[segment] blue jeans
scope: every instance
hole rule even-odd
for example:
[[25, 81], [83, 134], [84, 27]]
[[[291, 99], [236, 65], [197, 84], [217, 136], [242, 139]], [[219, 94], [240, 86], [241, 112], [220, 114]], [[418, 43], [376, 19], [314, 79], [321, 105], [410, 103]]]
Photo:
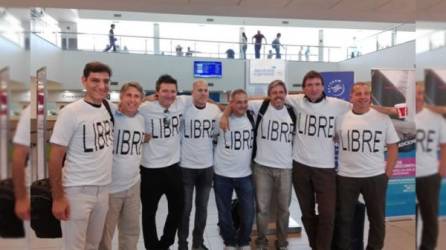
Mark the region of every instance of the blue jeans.
[[207, 219], [207, 210], [210, 191], [212, 187], [213, 171], [213, 167], [202, 169], [181, 168], [182, 176], [182, 180], [184, 191], [184, 209], [181, 222], [178, 231], [178, 241], [179, 249], [188, 249], [188, 244], [187, 240], [189, 235], [189, 226], [191, 210], [192, 210], [194, 189], [195, 189], [195, 214], [193, 234], [193, 248], [197, 248], [203, 245], [204, 241], [203, 237]]
[[261, 58], [260, 57], [261, 44], [255, 44], [255, 58], [257, 59]]
[[[219, 220], [220, 233], [226, 246], [246, 246], [250, 244], [250, 238], [255, 214], [254, 201], [254, 187], [252, 177], [251, 175], [246, 177], [238, 178], [232, 178], [221, 176], [214, 174], [214, 188]], [[237, 232], [233, 225], [231, 210], [231, 204], [232, 196], [234, 189], [240, 204], [240, 228], [237, 235]]]

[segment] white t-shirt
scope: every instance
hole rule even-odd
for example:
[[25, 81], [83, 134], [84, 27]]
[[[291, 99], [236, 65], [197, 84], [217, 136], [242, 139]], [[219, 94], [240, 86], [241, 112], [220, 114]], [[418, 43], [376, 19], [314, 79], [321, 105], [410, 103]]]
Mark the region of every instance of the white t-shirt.
[[50, 141], [52, 143], [67, 147], [67, 153], [63, 171], [63, 184], [65, 187], [90, 185], [108, 185], [111, 181], [111, 177], [113, 141], [113, 126], [110, 115], [103, 103], [99, 108], [88, 103], [83, 98], [68, 105], [61, 110], [56, 121]]
[[[285, 105], [281, 110], [278, 110], [269, 103], [268, 107], [258, 127], [256, 142], [257, 146], [256, 155], [254, 161], [261, 165], [274, 168], [287, 169], [292, 169], [292, 153], [293, 133], [294, 125]], [[258, 114], [263, 101], [249, 101], [249, 108], [255, 113], [255, 121], [257, 121]]]
[[113, 160], [112, 171], [112, 181], [110, 189], [110, 193], [120, 192], [128, 189], [137, 183], [140, 180], [139, 167], [142, 156], [142, 149], [144, 141], [144, 131], [145, 127], [143, 115], [136, 113], [132, 118], [118, 111], [114, 111], [114, 117], [115, 121], [114, 132]]
[[348, 177], [370, 177], [379, 175], [385, 173], [385, 159], [384, 154], [386, 145], [396, 143], [400, 140], [389, 116], [380, 113], [375, 110], [371, 109], [368, 112], [360, 115], [355, 114], [351, 111], [340, 117], [336, 121], [336, 131], [339, 138], [339, 164], [338, 175]]
[[207, 103], [203, 109], [199, 109], [193, 105], [192, 105], [186, 109], [183, 118], [182, 134], [181, 149], [181, 157], [180, 166], [186, 168], [197, 169], [201, 169], [213, 166], [213, 136], [217, 133], [216, 128], [216, 122], [221, 112], [218, 107], [214, 104]]
[[437, 155], [439, 148], [439, 144], [443, 144], [446, 143], [446, 121], [441, 115], [434, 113], [428, 109], [425, 108], [415, 115], [416, 131], [417, 129], [416, 136], [416, 177], [420, 177], [432, 175], [438, 173], [439, 167], [439, 161]]
[[13, 140], [13, 143], [18, 144], [29, 147], [31, 146], [30, 137], [30, 129], [31, 119], [30, 121], [31, 113], [31, 107], [29, 104], [22, 112], [18, 121], [15, 133]]
[[296, 114], [296, 134], [294, 140], [293, 155], [293, 159], [298, 162], [312, 167], [323, 168], [334, 168], [334, 151], [335, 121], [337, 117], [346, 113], [350, 109], [351, 104], [338, 98], [328, 97], [317, 103], [312, 103], [307, 100], [302, 93], [298, 95], [288, 95], [286, 101], [293, 106]]
[[[214, 172], [219, 175], [232, 178], [239, 178], [248, 176], [252, 174], [251, 167], [252, 148], [253, 144], [254, 134], [253, 128], [247, 116], [237, 117], [232, 114], [229, 118], [229, 125], [230, 129], [225, 132], [220, 129], [215, 154]], [[216, 120], [218, 125], [220, 119]]]
[[175, 102], [167, 109], [161, 106], [158, 101], [150, 102], [146, 102], [141, 105], [139, 109], [140, 113], [144, 118], [145, 122], [145, 132], [152, 135], [149, 142], [144, 144], [143, 149], [143, 155], [141, 163], [142, 166], [148, 168], [161, 168], [170, 166], [180, 161], [181, 121], [185, 108], [191, 105], [192, 101], [190, 96], [177, 96]]

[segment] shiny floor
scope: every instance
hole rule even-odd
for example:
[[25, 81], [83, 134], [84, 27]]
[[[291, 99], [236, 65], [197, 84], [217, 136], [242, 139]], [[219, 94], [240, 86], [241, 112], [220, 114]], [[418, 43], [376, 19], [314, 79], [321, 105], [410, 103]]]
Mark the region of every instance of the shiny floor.
[[[414, 219], [405, 219], [407, 220], [390, 221], [386, 222], [386, 230], [385, 249], [415, 249], [415, 236], [416, 232]], [[16, 250], [23, 249], [41, 249], [50, 250], [61, 249], [62, 245], [60, 239], [52, 240], [35, 238], [33, 232], [26, 240], [12, 240], [0, 239], [0, 249]], [[213, 191], [211, 194], [208, 211], [208, 220], [205, 235], [205, 244], [212, 250], [222, 250], [224, 246], [218, 232], [217, 221], [217, 211]], [[305, 232], [303, 229], [301, 234], [291, 234], [289, 238], [289, 250], [310, 249]], [[158, 232], [162, 232], [161, 227], [166, 216], [167, 207], [166, 200], [163, 198], [160, 203], [157, 219], [157, 225], [159, 225]], [[300, 211], [297, 200], [294, 193], [290, 210], [293, 218], [301, 225], [300, 215]], [[443, 219], [440, 224], [440, 233], [438, 249], [446, 249], [446, 237], [441, 237], [441, 235], [446, 235], [446, 220]], [[143, 240], [141, 236], [138, 245], [138, 249], [144, 249]], [[270, 249], [273, 249], [274, 236], [271, 236], [270, 243]], [[114, 243], [114, 249], [117, 249], [117, 241], [115, 236]], [[366, 223], [365, 238], [367, 237], [367, 221]], [[177, 249], [176, 243], [170, 249]], [[253, 239], [256, 237], [253, 234]], [[28, 248], [25, 247], [28, 243]], [[256, 247], [252, 246], [253, 250]]]

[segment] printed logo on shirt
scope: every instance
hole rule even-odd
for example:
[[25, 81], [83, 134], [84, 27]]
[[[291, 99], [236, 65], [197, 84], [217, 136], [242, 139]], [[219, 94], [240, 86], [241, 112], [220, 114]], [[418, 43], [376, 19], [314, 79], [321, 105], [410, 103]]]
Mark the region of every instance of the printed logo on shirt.
[[[274, 120], [268, 120], [266, 123], [266, 120], [262, 120], [260, 124], [260, 138], [264, 140], [275, 141], [290, 143], [291, 143], [293, 138], [294, 124], [292, 123], [282, 122]], [[265, 132], [264, 128], [264, 124], [265, 124], [266, 130]]]
[[188, 123], [187, 126], [183, 126], [184, 128], [184, 137], [187, 138], [195, 138], [193, 139], [202, 138], [211, 138], [215, 129], [216, 124], [216, 120], [208, 120], [204, 119], [206, 120], [192, 120], [184, 121]]
[[426, 130], [428, 131], [422, 130], [417, 130], [416, 133], [416, 147], [420, 147], [420, 149], [424, 152], [430, 152], [434, 150], [435, 150], [436, 145], [434, 143], [435, 134], [436, 134], [434, 130]]
[[335, 131], [334, 127], [335, 125], [335, 116], [318, 116], [301, 113], [298, 113], [297, 118], [297, 129], [298, 133], [303, 135], [319, 137], [328, 138], [333, 138]]
[[373, 131], [369, 130], [358, 130], [354, 129], [352, 130], [342, 131], [341, 137], [340, 137], [342, 149], [343, 151], [358, 152], [367, 152], [374, 153], [379, 152], [379, 147], [383, 139], [383, 132], [378, 130]]
[[[113, 129], [110, 120], [106, 120], [94, 123], [89, 126], [83, 123], [83, 147], [85, 153], [94, 152], [101, 150], [113, 144]], [[86, 136], [91, 134], [91, 129], [93, 133], [93, 142]]]
[[178, 115], [172, 116], [150, 120], [152, 131], [151, 130], [152, 139], [157, 139], [168, 138], [172, 137], [177, 136], [180, 134], [180, 122], [182, 117], [182, 113]]
[[144, 133], [140, 131], [132, 131], [124, 129], [121, 129], [117, 131], [117, 135], [116, 139], [117, 139], [116, 145], [113, 151], [114, 154], [125, 155], [141, 155], [142, 150], [142, 146], [144, 142]]
[[253, 145], [254, 137], [254, 131], [255, 130], [252, 129], [248, 130], [226, 131], [223, 137], [224, 139], [224, 145], [226, 149], [235, 150], [245, 150], [252, 149]]

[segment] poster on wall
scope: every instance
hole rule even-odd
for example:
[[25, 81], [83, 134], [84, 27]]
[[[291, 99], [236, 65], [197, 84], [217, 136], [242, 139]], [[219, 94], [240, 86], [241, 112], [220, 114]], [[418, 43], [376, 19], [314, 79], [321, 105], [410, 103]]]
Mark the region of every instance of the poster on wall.
[[386, 213], [386, 217], [403, 217], [415, 215], [415, 116], [415, 70], [399, 70], [373, 69], [371, 73], [372, 77], [371, 85], [372, 89], [372, 104], [387, 107], [395, 107], [398, 113], [390, 116], [397, 132], [400, 138], [399, 147], [399, 157], [391, 178], [389, 181], [387, 190]]
[[246, 77], [247, 77], [245, 89], [249, 95], [262, 95], [262, 96], [267, 94], [267, 88], [268, 84], [274, 80], [281, 80], [286, 82], [286, 61], [282, 60], [270, 59], [261, 59], [259, 60], [248, 60], [246, 65], [248, 69]]
[[354, 82], [354, 72], [349, 71], [347, 72], [321, 72], [324, 82], [324, 90], [326, 95], [329, 96], [339, 98], [345, 100], [349, 102], [351, 89]]
[[[432, 105], [437, 106], [446, 106], [446, 69], [425, 69], [425, 102]], [[446, 215], [446, 178], [443, 178], [442, 181], [440, 193], [440, 200], [439, 215], [445, 217]], [[446, 115], [444, 115], [444, 116], [446, 120]]]

